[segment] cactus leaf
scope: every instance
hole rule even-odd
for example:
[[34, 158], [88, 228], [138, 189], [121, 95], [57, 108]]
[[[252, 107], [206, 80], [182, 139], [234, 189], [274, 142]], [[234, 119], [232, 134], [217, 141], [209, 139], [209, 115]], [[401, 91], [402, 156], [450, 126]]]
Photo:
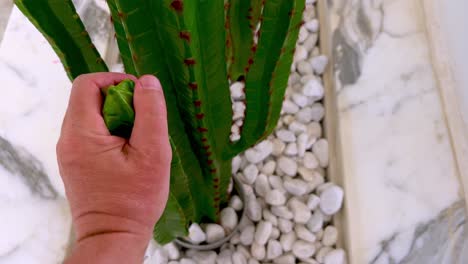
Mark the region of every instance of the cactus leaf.
[[15, 3], [18, 7], [34, 25], [38, 28], [48, 41], [59, 56], [70, 79], [72, 80], [81, 74], [93, 72], [100, 72], [107, 71], [107, 67], [94, 46], [82, 22], [77, 13], [71, 0], [54, 1], [42, 0], [15, 0]]
[[228, 31], [230, 35], [230, 51], [231, 53], [227, 59], [230, 60], [229, 74], [232, 81], [236, 81], [246, 74], [251, 54], [251, 49], [253, 45], [253, 33], [254, 31], [251, 27], [251, 18], [250, 14], [251, 10], [251, 0], [230, 0], [228, 7], [229, 7], [227, 15], [228, 24], [227, 27], [229, 27]]
[[115, 86], [110, 86], [105, 89], [105, 98], [102, 111], [105, 123], [111, 134], [125, 138], [129, 138], [131, 134], [135, 117], [135, 112], [133, 107], [133, 103], [134, 81], [127, 79]]
[[232, 145], [232, 154], [238, 153], [257, 143], [261, 138], [265, 136], [265, 130], [269, 113], [269, 106], [271, 103], [271, 97], [270, 90], [271, 84], [270, 80], [274, 77], [276, 64], [279, 58], [284, 50], [282, 49], [284, 40], [287, 36], [290, 23], [290, 15], [293, 8], [294, 1], [286, 0], [270, 0], [265, 2], [261, 20], [260, 36], [252, 64], [246, 78], [246, 84], [245, 88], [246, 98], [246, 106], [244, 123], [241, 134], [241, 138], [237, 143]]
[[155, 240], [159, 243], [164, 245], [172, 241], [177, 237], [182, 237], [187, 235], [187, 227], [187, 219], [184, 217], [181, 206], [175, 197], [172, 191], [170, 191], [166, 206], [164, 211], [158, 222], [155, 226], [153, 232]]

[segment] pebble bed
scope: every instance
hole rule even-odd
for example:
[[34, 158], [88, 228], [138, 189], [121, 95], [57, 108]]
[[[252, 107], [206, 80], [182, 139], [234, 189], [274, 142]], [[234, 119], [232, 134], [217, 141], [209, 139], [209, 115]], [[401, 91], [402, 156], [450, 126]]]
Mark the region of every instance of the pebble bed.
[[[331, 222], [332, 218], [341, 208], [344, 194], [342, 188], [326, 180], [326, 170], [329, 160], [328, 142], [323, 136], [322, 121], [325, 111], [322, 101], [324, 94], [324, 89], [321, 77], [328, 62], [327, 56], [321, 55], [318, 45], [318, 36], [319, 24], [316, 14], [315, 0], [307, 0], [304, 15], [304, 24], [301, 29], [280, 119], [274, 133], [265, 140], [234, 159], [232, 165], [233, 176], [243, 183], [246, 196], [245, 202], [238, 196], [231, 197], [228, 207], [221, 211], [220, 224], [191, 225], [189, 229], [189, 238], [193, 243], [213, 242], [225, 237], [239, 224], [239, 228], [229, 241], [219, 249], [210, 251], [186, 250], [173, 243], [161, 247], [152, 240], [145, 255], [145, 264], [246, 264], [271, 263], [284, 264], [305, 263], [346, 264], [346, 254], [344, 250], [335, 246], [339, 235], [337, 228]], [[242, 124], [245, 109], [242, 83], [232, 83], [231, 88], [234, 116], [231, 139], [236, 140], [239, 136], [239, 128]], [[237, 215], [244, 209], [246, 217], [241, 220]]]

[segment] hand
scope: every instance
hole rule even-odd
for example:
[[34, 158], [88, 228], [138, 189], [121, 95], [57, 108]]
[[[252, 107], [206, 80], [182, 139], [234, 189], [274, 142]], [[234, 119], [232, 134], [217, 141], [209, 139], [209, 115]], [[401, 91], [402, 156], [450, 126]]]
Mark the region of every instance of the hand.
[[[105, 240], [124, 250], [125, 256], [129, 255], [130, 245], [139, 248], [134, 250], [137, 258], [143, 256], [144, 250], [151, 236], [154, 225], [162, 214], [168, 197], [171, 151], [168, 136], [165, 101], [161, 86], [158, 80], [150, 75], [143, 76], [138, 80], [132, 75], [113, 73], [93, 73], [79, 76], [74, 82], [67, 111], [64, 119], [60, 138], [57, 145], [57, 154], [60, 173], [64, 182], [67, 197], [70, 204], [77, 241], [76, 251], [70, 259], [76, 258], [78, 263], [84, 261], [87, 253], [77, 254], [79, 247], [81, 251], [112, 250], [103, 244]], [[111, 135], [105, 125], [101, 112], [103, 100], [100, 89], [129, 78], [135, 81], [134, 101], [135, 115], [135, 124], [129, 140]], [[97, 263], [95, 253], [87, 252], [93, 256], [93, 263]], [[117, 263], [134, 263], [120, 259]], [[111, 254], [119, 255], [118, 251]]]

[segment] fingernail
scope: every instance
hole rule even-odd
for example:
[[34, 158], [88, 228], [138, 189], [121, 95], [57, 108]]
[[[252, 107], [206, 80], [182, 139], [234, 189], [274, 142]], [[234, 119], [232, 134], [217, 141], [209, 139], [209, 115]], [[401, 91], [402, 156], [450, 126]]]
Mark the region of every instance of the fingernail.
[[139, 80], [141, 84], [144, 89], [154, 89], [159, 90], [161, 89], [161, 85], [158, 79], [155, 77], [151, 75], [143, 75]]

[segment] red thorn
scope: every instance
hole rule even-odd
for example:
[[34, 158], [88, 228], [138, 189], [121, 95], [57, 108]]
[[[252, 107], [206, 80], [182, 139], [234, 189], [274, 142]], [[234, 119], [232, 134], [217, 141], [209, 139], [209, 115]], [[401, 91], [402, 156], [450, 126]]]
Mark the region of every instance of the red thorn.
[[173, 2], [172, 0], [171, 7], [174, 9], [179, 12], [182, 11], [183, 11], [183, 1], [181, 0], [174, 0]]
[[134, 54], [133, 53], [132, 57], [134, 61], [138, 61], [138, 57]]
[[196, 90], [198, 87], [197, 83], [193, 82], [191, 83], [188, 84], [188, 85], [191, 90]]
[[184, 63], [189, 66], [195, 65], [196, 63], [195, 59], [191, 58], [188, 58], [184, 60]]
[[214, 164], [213, 163], [213, 160], [207, 160], [207, 164], [210, 165]]
[[227, 10], [228, 10], [230, 6], [230, 4], [229, 3], [225, 3], [224, 7], [226, 11]]
[[204, 133], [208, 131], [208, 129], [203, 127], [199, 127], [198, 130], [199, 132]]
[[201, 105], [201, 101], [200, 100], [196, 100], [195, 102], [194, 100], [194, 104], [196, 107], [200, 107]]
[[124, 19], [125, 18], [125, 14], [122, 12], [118, 12], [118, 14], [119, 18]]
[[212, 152], [206, 152], [206, 154], [208, 157], [211, 156]]
[[257, 45], [253, 45], [251, 48], [252, 53], [253, 52], [256, 52], [257, 50]]
[[191, 39], [190, 32], [186, 31], [181, 31], [179, 34], [179, 36], [180, 38], [185, 40], [189, 42], [191, 41]]
[[111, 15], [110, 18], [111, 23], [113, 23], [113, 17]]
[[219, 182], [219, 178], [214, 178], [213, 181], [215, 182]]
[[207, 140], [207, 138], [202, 138], [201, 140], [202, 142], [206, 142]]
[[216, 168], [212, 169], [211, 168], [210, 173], [216, 173], [217, 169], [216, 171]]
[[253, 10], [253, 8], [251, 7], [249, 7], [248, 12], [252, 12]]
[[218, 202], [220, 199], [220, 197], [215, 197], [214, 200], [216, 202]]
[[196, 118], [199, 119], [199, 120], [204, 118], [204, 114], [202, 113], [198, 113], [197, 115], [196, 113]]
[[249, 58], [248, 63], [250, 65], [252, 65], [254, 62], [252, 58]]
[[248, 15], [247, 18], [249, 20], [250, 20], [254, 17], [252, 15]]

